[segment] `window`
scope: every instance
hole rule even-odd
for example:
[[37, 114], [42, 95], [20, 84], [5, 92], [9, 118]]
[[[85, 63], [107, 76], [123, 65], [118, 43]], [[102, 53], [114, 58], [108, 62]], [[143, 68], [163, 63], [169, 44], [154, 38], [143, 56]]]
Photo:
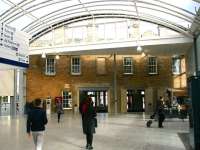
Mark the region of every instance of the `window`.
[[181, 67], [181, 73], [185, 73], [186, 71], [186, 65], [185, 58], [182, 58], [181, 61], [180, 65]]
[[128, 39], [127, 38], [127, 26], [126, 22], [120, 22], [116, 23], [116, 38], [120, 40]]
[[46, 58], [46, 65], [45, 74], [48, 75], [55, 75], [56, 73], [55, 66], [56, 62], [55, 64], [55, 59], [53, 58]]
[[97, 41], [100, 41], [105, 40], [105, 28], [104, 24], [99, 24], [97, 27]]
[[63, 91], [62, 93], [63, 103], [63, 107], [64, 109], [71, 108], [72, 108], [72, 103], [71, 92], [67, 91]]
[[81, 73], [81, 68], [80, 57], [79, 56], [75, 56], [71, 58], [71, 74], [76, 75], [80, 75]]
[[114, 40], [115, 38], [115, 24], [113, 23], [109, 23], [105, 24], [105, 39], [108, 40]]
[[83, 28], [81, 27], [76, 27], [74, 28], [73, 29], [73, 39], [75, 43], [81, 43], [79, 42], [83, 41]]
[[0, 96], [0, 103], [9, 103], [8, 96]]
[[157, 57], [149, 57], [148, 60], [148, 73], [151, 74], [157, 74]]
[[65, 27], [65, 43], [68, 44], [72, 43], [73, 39], [73, 28], [68, 28], [66, 25]]
[[179, 75], [181, 72], [181, 59], [178, 57], [173, 57], [172, 60], [172, 74], [177, 75]]
[[64, 40], [64, 28], [62, 27], [60, 28], [58, 28], [54, 30], [54, 39], [53, 37], [54, 41], [54, 45], [59, 45], [63, 44]]
[[102, 74], [100, 75], [105, 74], [106, 74], [106, 59], [102, 57], [98, 57], [100, 58], [97, 58], [96, 63], [97, 74]]
[[124, 74], [133, 74], [133, 59], [130, 57], [124, 57], [123, 62]]

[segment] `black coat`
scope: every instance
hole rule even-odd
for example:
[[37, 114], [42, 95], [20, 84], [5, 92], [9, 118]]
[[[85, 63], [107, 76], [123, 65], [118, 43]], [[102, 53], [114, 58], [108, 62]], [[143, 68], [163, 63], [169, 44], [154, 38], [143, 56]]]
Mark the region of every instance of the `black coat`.
[[28, 112], [27, 121], [27, 133], [30, 133], [30, 131], [44, 131], [45, 129], [45, 124], [47, 124], [48, 120], [47, 121], [46, 111], [45, 111], [41, 108], [37, 107], [33, 109]]
[[91, 104], [88, 108], [87, 112], [83, 113], [82, 114], [82, 121], [83, 133], [86, 134], [91, 134], [95, 133], [95, 127], [97, 126], [96, 123], [95, 116], [96, 118], [96, 113], [95, 109]]
[[165, 120], [165, 116], [164, 112], [162, 108], [159, 108], [158, 113], [158, 117], [159, 121], [163, 121], [162, 122]]

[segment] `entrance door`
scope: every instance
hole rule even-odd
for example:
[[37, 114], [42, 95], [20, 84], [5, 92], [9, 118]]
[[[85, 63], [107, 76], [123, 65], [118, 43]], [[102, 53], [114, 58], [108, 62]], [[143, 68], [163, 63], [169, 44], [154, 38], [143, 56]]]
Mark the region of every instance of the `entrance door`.
[[95, 89], [92, 90], [92, 89], [88, 90], [82, 90], [78, 93], [80, 93], [80, 102], [86, 98], [88, 94], [89, 95], [90, 95], [92, 99], [97, 110], [97, 112], [108, 112], [108, 102], [107, 93], [109, 93], [105, 90], [101, 90], [95, 91]]
[[132, 90], [127, 90], [127, 111], [130, 112], [144, 112], [145, 107], [144, 102], [144, 90], [134, 90], [130, 89]]
[[0, 115], [10, 115], [10, 97], [8, 96], [0, 96]]

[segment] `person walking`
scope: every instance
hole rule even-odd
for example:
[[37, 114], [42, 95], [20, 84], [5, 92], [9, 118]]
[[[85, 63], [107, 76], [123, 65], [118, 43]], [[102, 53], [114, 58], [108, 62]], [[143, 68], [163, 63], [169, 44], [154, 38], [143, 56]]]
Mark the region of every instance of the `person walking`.
[[31, 132], [32, 134], [33, 139], [35, 146], [35, 150], [42, 150], [43, 142], [44, 133], [45, 129], [45, 126], [47, 123], [48, 122], [46, 112], [42, 107], [42, 100], [38, 98], [39, 99], [35, 99], [35, 107], [28, 112], [27, 121], [27, 132], [29, 139], [31, 136]]
[[56, 104], [57, 113], [58, 119], [58, 124], [60, 122], [60, 118], [62, 113], [63, 113], [62, 101], [60, 100], [58, 100]]
[[163, 109], [163, 108], [161, 105], [158, 110], [158, 126], [159, 128], [163, 128], [163, 123], [165, 119], [165, 115]]
[[96, 112], [94, 107], [93, 104], [92, 100], [90, 96], [88, 96], [86, 100], [82, 103], [80, 107], [81, 107], [80, 110], [81, 108], [82, 122], [83, 132], [86, 136], [86, 140], [87, 144], [86, 145], [86, 149], [90, 149], [89, 150], [93, 149], [92, 143], [93, 141], [93, 135], [95, 132], [95, 127], [97, 127]]

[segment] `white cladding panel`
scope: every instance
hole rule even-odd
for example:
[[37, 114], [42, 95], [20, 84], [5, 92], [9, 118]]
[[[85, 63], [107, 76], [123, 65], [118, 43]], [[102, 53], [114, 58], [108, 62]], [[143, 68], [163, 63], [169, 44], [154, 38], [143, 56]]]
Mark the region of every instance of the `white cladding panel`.
[[13, 96], [14, 94], [14, 70], [0, 70], [0, 96]]

